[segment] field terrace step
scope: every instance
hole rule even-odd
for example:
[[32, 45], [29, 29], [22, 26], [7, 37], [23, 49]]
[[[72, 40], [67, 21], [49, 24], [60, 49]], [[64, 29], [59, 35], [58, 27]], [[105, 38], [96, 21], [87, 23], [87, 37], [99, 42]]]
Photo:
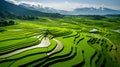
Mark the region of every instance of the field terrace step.
[[28, 50], [41, 47], [47, 47], [51, 44], [50, 43], [49, 39], [45, 37], [46, 38], [43, 38], [40, 44], [33, 46], [25, 48], [18, 50], [15, 51], [4, 55], [1, 55], [0, 58], [3, 58], [11, 56], [22, 52]]

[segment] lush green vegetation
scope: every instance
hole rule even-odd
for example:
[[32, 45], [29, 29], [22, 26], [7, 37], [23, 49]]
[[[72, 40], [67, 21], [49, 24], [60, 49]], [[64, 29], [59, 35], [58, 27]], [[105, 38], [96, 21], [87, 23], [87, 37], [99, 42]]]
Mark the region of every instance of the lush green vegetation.
[[13, 21], [12, 20], [7, 22], [8, 21], [1, 20], [0, 22], [0, 26], [4, 26], [13, 25], [16, 23]]
[[[2, 26], [0, 26], [0, 56], [8, 54], [17, 50], [24, 49], [38, 44], [41, 43], [42, 38], [38, 36], [48, 37], [50, 40], [50, 46], [46, 47], [40, 47], [24, 51], [20, 53], [10, 56], [4, 58], [0, 58], [0, 67], [19, 67], [17, 66], [23, 67], [27, 67], [25, 66], [32, 67], [80, 67], [119, 67], [120, 59], [120, 47], [119, 49], [120, 43], [120, 32], [113, 31], [116, 30], [120, 30], [120, 25], [119, 20], [120, 18], [118, 17], [100, 16], [96, 15], [94, 16], [66, 16], [58, 18], [54, 17], [37, 17], [37, 18], [29, 16], [20, 17], [19, 19], [3, 19], [6, 20], [11, 20], [17, 23], [18, 24], [13, 24]], [[59, 40], [62, 44], [63, 48], [59, 51], [50, 55], [46, 54], [52, 51], [57, 47], [58, 43], [58, 42], [54, 40], [55, 39]], [[94, 30], [92, 29], [96, 29], [99, 31], [96, 33], [90, 33], [90, 30]], [[32, 17], [32, 20], [28, 20], [31, 19]]]

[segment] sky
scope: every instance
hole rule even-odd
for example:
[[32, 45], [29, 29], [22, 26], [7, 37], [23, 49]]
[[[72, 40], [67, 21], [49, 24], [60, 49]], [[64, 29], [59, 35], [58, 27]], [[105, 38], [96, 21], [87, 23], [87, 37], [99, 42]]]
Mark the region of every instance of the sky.
[[31, 4], [32, 5], [36, 5], [37, 7], [38, 4], [43, 6], [44, 7], [50, 7], [56, 9], [62, 10], [66, 10], [70, 11], [76, 8], [91, 7], [99, 8], [100, 7], [105, 7], [113, 9], [120, 10], [120, 0], [8, 0], [6, 1], [11, 1], [17, 4], [24, 3]]

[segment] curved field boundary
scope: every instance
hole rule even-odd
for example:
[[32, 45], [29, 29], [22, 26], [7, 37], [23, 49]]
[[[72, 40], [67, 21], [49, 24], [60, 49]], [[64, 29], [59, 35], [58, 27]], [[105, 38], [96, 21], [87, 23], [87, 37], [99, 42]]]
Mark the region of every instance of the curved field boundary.
[[30, 47], [18, 50], [15, 51], [4, 55], [1, 55], [0, 58], [3, 58], [11, 56], [22, 52], [28, 50], [40, 47], [47, 47], [51, 44], [50, 43], [48, 38], [43, 38], [40, 44]]
[[[10, 58], [13, 56], [11, 56], [7, 58], [2, 60], [1, 58], [0, 64], [1, 63], [11, 61], [15, 60], [19, 60], [27, 57], [39, 54], [41, 54], [53, 51], [56, 47], [58, 45], [54, 44], [52, 44], [47, 48], [48, 50], [47, 51], [41, 52], [33, 53], [19, 57], [15, 58]], [[51, 49], [49, 49], [49, 48], [50, 48]], [[17, 55], [17, 54], [16, 53], [16, 55]]]
[[[50, 57], [56, 57], [57, 56], [57, 58], [59, 58], [59, 56], [63, 56], [69, 53], [69, 51], [71, 49], [72, 44], [67, 44], [66, 41], [63, 38], [58, 38], [59, 40], [61, 40], [62, 43], [64, 44], [64, 50], [59, 51], [60, 53], [57, 52], [57, 54], [53, 54], [53, 55], [48, 56], [49, 59]], [[28, 64], [25, 64], [25, 67], [26, 65], [30, 65], [31, 66], [32, 65], [32, 67], [34, 67], [34, 65], [39, 64], [45, 61], [47, 58], [43, 59], [43, 60], [39, 60], [39, 59], [34, 62], [34, 61]], [[68, 41], [72, 40], [72, 39], [68, 38]], [[69, 39], [70, 39], [70, 40]], [[72, 42], [72, 41], [71, 42]], [[64, 42], [65, 42], [65, 43]], [[24, 65], [23, 65], [24, 66]]]
[[105, 58], [104, 58], [103, 54], [101, 54], [97, 57], [100, 59], [97, 59], [95, 63], [97, 67], [102, 67], [102, 66], [104, 63]]
[[[22, 49], [33, 46], [36, 44], [38, 44], [40, 42], [37, 38], [36, 41], [29, 42], [20, 44], [18, 45], [19, 44], [11, 46], [3, 48], [0, 50], [0, 55], [3, 55], [14, 51]], [[23, 44], [25, 45], [22, 45]]]
[[73, 47], [72, 46], [70, 52], [69, 52], [66, 54], [60, 56], [59, 54], [59, 56], [55, 56], [55, 57], [50, 58], [49, 59], [50, 55], [41, 60], [42, 59], [39, 59], [30, 63], [23, 65], [20, 67], [25, 66], [32, 66], [33, 67], [44, 64], [45, 62], [56, 59], [65, 57], [71, 55], [73, 50]]
[[[29, 37], [18, 39], [6, 41], [2, 41], [4, 42], [0, 43], [1, 44], [0, 49], [1, 50], [3, 50], [12, 46], [13, 47], [15, 46], [13, 45], [19, 44], [17, 45], [21, 44], [28, 43], [31, 41], [31, 42], [37, 40], [37, 39], [42, 40], [40, 39], [41, 35], [37, 36]], [[5, 44], [7, 45], [4, 45]], [[11, 45], [10, 46], [10, 44], [11, 44]], [[2, 47], [2, 45], [3, 45], [3, 46]]]
[[77, 34], [65, 36], [62, 38], [67, 38], [77, 36], [78, 34], [77, 32]]
[[[27, 34], [22, 37], [14, 38], [7, 38], [9, 39], [0, 40], [0, 42], [12, 40], [17, 40], [26, 38], [39, 35], [41, 34], [34, 34], [34, 36], [33, 33], [30, 33], [30, 34]], [[32, 34], [33, 35], [29, 35], [31, 34]], [[26, 37], [26, 35], [27, 35], [27, 36]]]
[[83, 38], [81, 38], [77, 41], [76, 45], [78, 45], [80, 41], [84, 40], [84, 36]]
[[52, 51], [46, 54], [49, 55], [53, 54], [57, 52], [58, 52], [63, 49], [63, 45], [62, 44], [59, 40], [53, 39], [54, 40], [58, 43], [57, 44], [56, 48]]
[[76, 50], [73, 50], [72, 54], [67, 56], [67, 57], [55, 59], [55, 60], [51, 62], [51, 60], [49, 63], [45, 63], [44, 65], [41, 66], [44, 67], [49, 66], [58, 62], [66, 61], [74, 58], [77, 54], [77, 48], [74, 49]]
[[[74, 47], [76, 47], [77, 48], [77, 53], [75, 57], [68, 60], [65, 60], [63, 62], [60, 62], [59, 61], [56, 63], [52, 65], [50, 65], [50, 67], [61, 67], [61, 64], [63, 67], [71, 67], [80, 63], [85, 63], [85, 61], [84, 61], [84, 57], [83, 57], [82, 49], [81, 49], [81, 46], [77, 46], [75, 45]], [[80, 66], [77, 66], [77, 67], [80, 67]], [[58, 58], [59, 59], [59, 58]], [[83, 65], [84, 65], [84, 64]], [[82, 65], [81, 65], [82, 66]]]
[[[71, 47], [71, 51], [68, 54], [65, 55], [61, 55], [61, 56], [55, 56], [55, 57], [51, 57], [51, 58], [46, 59], [45, 61], [39, 64], [35, 65], [35, 67], [42, 66], [43, 67], [44, 66], [44, 67], [56, 63], [56, 62], [59, 62], [61, 60], [61, 61], [64, 61], [67, 60], [69, 58], [69, 56], [71, 56], [73, 53], [74, 52], [74, 48], [73, 47]], [[44, 66], [44, 65], [46, 65]]]
[[75, 45], [77, 39], [80, 37], [80, 34], [78, 34], [74, 37], [74, 41], [73, 41]]
[[1, 43], [0, 44], [4, 46], [0, 46], [0, 52], [2, 49], [3, 51], [8, 49], [6, 49], [6, 48], [10, 49], [8, 48], [13, 47], [18, 45], [19, 46], [21, 44], [32, 42], [36, 41], [37, 40], [39, 39], [37, 38], [29, 37], [31, 38], [27, 38], [16, 40], [5, 41]]
[[83, 61], [77, 64], [71, 66], [74, 67], [82, 67], [85, 63], [84, 51], [83, 49], [82, 51]]
[[97, 51], [95, 51], [93, 55], [92, 55], [90, 59], [90, 63], [91, 67], [97, 67], [95, 65], [95, 61], [98, 60], [94, 57], [97, 57]]

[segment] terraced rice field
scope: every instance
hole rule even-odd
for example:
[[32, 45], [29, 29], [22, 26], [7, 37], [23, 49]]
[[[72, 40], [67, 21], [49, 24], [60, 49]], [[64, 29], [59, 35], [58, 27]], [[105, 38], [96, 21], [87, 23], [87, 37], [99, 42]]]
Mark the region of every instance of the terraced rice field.
[[[116, 60], [117, 60], [116, 57], [116, 45], [115, 45], [108, 39], [98, 34], [88, 33], [78, 32], [73, 30], [73, 33], [66, 35], [56, 37], [52, 37], [52, 35], [48, 35], [46, 36], [41, 33], [41, 34], [25, 31], [24, 30], [24, 34], [22, 33], [23, 31], [22, 29], [22, 32], [18, 31], [16, 32], [18, 33], [14, 33], [14, 31], [9, 31], [9, 38], [8, 36], [7, 38], [8, 34], [1, 34], [3, 37], [4, 38], [0, 38], [0, 67], [117, 67], [116, 63], [112, 62]], [[42, 41], [46, 39], [46, 41], [44, 42]], [[111, 54], [114, 52], [114, 55]], [[19, 37], [17, 36], [18, 34], [19, 36]], [[43, 37], [44, 36], [46, 37]], [[14, 54], [11, 54], [12, 53]]]

